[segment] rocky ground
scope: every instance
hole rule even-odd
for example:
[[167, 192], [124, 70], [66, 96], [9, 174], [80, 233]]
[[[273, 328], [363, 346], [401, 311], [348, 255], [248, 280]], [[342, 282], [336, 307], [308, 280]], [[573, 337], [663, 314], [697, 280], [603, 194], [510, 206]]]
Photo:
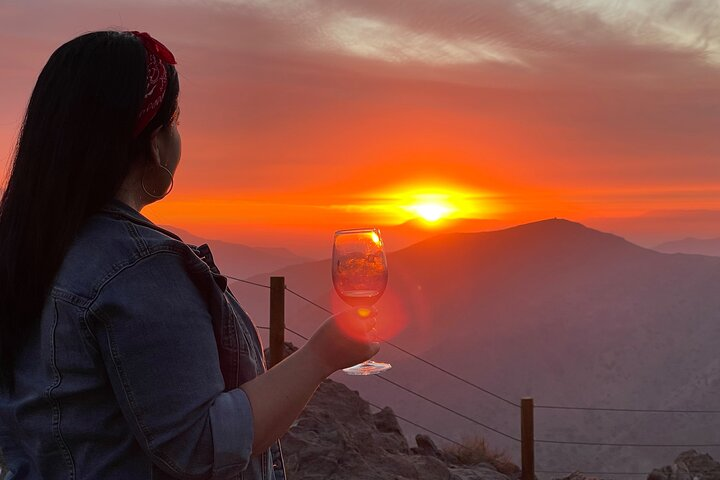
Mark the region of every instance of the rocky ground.
[[[693, 449], [680, 454], [675, 460], [672, 465], [666, 466], [660, 469], [654, 469], [646, 478], [646, 480], [720, 480], [720, 463], [716, 462], [710, 455], [699, 453]], [[585, 476], [579, 472], [574, 473], [559, 480], [601, 480], [596, 477]]]
[[699, 453], [694, 450], [690, 450], [680, 454], [675, 460], [673, 464], [660, 469], [656, 469], [648, 476], [647, 480], [720, 480], [720, 464], [709, 455]]
[[415, 447], [409, 445], [392, 410], [387, 407], [373, 414], [368, 403], [358, 393], [337, 382], [326, 380], [320, 386], [304, 411], [282, 440], [288, 480], [332, 479], [355, 480], [511, 480], [519, 478], [519, 467], [504, 465], [506, 471], [500, 472], [490, 461], [469, 465], [461, 465], [449, 454], [438, 449], [428, 436], [417, 435]]

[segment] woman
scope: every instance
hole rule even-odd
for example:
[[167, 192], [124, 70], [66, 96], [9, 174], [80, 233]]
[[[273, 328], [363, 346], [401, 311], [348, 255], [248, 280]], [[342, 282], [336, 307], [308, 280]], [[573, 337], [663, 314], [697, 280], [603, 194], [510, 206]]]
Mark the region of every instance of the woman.
[[266, 373], [258, 334], [213, 263], [209, 248], [184, 244], [178, 235], [161, 228], [140, 213], [143, 207], [168, 195], [180, 159], [181, 143], [178, 128], [178, 80], [173, 53], [146, 33], [109, 31], [84, 34], [57, 48], [41, 72], [29, 102], [15, 152], [11, 173], [0, 203], [0, 443], [11, 479], [117, 479], [208, 478], [281, 479], [285, 477], [279, 439], [289, 428], [322, 380], [332, 372], [370, 358], [380, 347], [367, 336], [376, 321], [351, 310], [327, 319], [304, 346]]

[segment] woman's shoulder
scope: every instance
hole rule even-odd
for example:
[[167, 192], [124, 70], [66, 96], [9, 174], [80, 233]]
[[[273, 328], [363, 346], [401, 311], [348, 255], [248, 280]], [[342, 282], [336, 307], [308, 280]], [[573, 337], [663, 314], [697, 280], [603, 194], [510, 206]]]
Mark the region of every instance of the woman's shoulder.
[[103, 286], [122, 271], [134, 265], [141, 266], [152, 266], [153, 258], [170, 256], [174, 258], [179, 270], [190, 274], [195, 271], [207, 270], [207, 265], [198, 257], [193, 246], [184, 243], [178, 235], [164, 228], [159, 227], [138, 213], [126, 212], [107, 209], [95, 213], [88, 218], [67, 251], [54, 282], [53, 289], [55, 293], [69, 293], [85, 302], [91, 302]]

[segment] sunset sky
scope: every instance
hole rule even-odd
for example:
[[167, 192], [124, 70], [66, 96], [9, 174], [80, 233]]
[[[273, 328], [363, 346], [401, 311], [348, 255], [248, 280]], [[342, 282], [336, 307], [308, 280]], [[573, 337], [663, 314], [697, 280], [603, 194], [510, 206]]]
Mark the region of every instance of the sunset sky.
[[172, 194], [141, 212], [156, 222], [184, 228], [200, 236], [256, 245], [327, 248], [328, 231], [357, 226], [398, 224], [420, 215], [418, 205], [431, 205], [454, 217], [499, 219], [509, 225], [551, 217], [563, 217], [618, 234], [646, 246], [687, 236], [720, 237], [720, 4], [715, 0], [336, 0], [184, 0], [62, 1], [6, 0], [0, 3], [0, 167], [6, 171], [25, 106], [40, 70], [57, 46], [87, 31], [111, 29], [148, 31], [171, 49], [178, 61], [183, 151]]

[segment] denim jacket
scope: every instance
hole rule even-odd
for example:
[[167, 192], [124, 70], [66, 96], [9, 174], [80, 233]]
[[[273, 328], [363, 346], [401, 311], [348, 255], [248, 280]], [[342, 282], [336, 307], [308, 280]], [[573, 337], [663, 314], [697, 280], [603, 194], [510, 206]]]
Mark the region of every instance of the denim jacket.
[[251, 405], [246, 394], [238, 387], [266, 370], [261, 342], [253, 324], [227, 286], [227, 278], [220, 274], [207, 245], [186, 245], [177, 235], [160, 227], [123, 202], [114, 199], [88, 219], [67, 252], [44, 305], [41, 318], [16, 363], [16, 387], [12, 395], [0, 392], [0, 443], [9, 471], [8, 479], [78, 480], [83, 479], [115, 480], [208, 479], [286, 480], [280, 441], [258, 456], [250, 455], [254, 436]]

